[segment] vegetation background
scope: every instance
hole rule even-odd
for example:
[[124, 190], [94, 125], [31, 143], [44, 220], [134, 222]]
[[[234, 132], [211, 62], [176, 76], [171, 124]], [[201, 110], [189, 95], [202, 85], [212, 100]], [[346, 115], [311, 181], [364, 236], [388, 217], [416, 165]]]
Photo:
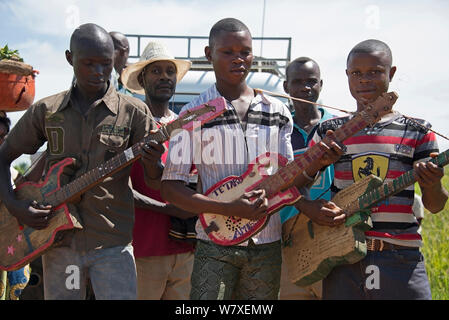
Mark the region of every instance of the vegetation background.
[[[436, 214], [432, 214], [426, 210], [422, 225], [423, 248], [421, 249], [425, 259], [427, 273], [429, 278], [433, 300], [449, 300], [449, 200], [443, 211]], [[449, 168], [446, 167], [445, 174], [442, 180], [444, 188], [449, 191]], [[417, 183], [414, 189], [420, 194], [422, 194]]]

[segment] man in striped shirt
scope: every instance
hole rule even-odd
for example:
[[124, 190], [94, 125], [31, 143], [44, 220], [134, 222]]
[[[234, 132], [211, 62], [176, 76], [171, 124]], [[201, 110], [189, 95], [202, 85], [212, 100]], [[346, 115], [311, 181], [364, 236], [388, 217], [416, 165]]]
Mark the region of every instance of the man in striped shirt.
[[[209, 44], [205, 49], [206, 56], [213, 66], [216, 79], [216, 83], [196, 99], [184, 107], [183, 111], [218, 97], [224, 97], [227, 101], [227, 111], [221, 116], [204, 125], [199, 140], [195, 138], [195, 132], [186, 137], [181, 134], [176, 138], [170, 140], [169, 154], [162, 179], [161, 191], [164, 199], [185, 210], [199, 214], [204, 212], [230, 216], [237, 216], [252, 220], [259, 220], [267, 214], [267, 199], [263, 190], [257, 190], [246, 193], [233, 201], [215, 200], [185, 187], [191, 164], [195, 164], [201, 179], [203, 192], [221, 180], [231, 175], [240, 176], [247, 170], [249, 162], [265, 152], [277, 152], [290, 161], [294, 158], [290, 138], [293, 124], [290, 113], [286, 106], [278, 100], [256, 92], [246, 84], [246, 79], [253, 60], [251, 35], [247, 27], [238, 20], [229, 18], [218, 21], [210, 31]], [[279, 288], [281, 261], [281, 226], [279, 214], [275, 213], [271, 216], [267, 225], [262, 231], [240, 245], [230, 246], [221, 246], [210, 241], [201, 224], [197, 222], [197, 244], [193, 269], [191, 299], [277, 299]], [[303, 175], [294, 183], [299, 187], [310, 182]], [[321, 168], [308, 168], [307, 174], [312, 177]], [[341, 215], [341, 209], [335, 209], [334, 215]], [[331, 162], [315, 164], [321, 167]]]
[[[328, 299], [431, 299], [431, 294], [422, 254], [418, 251], [422, 244], [422, 239], [418, 231], [419, 225], [412, 211], [414, 196], [414, 186], [413, 185], [373, 206], [370, 210], [374, 228], [366, 232], [368, 250], [367, 257], [355, 264], [335, 267], [323, 283], [323, 298]], [[368, 127], [345, 141], [346, 150], [343, 156], [334, 164], [335, 176], [331, 192], [336, 193], [368, 175], [373, 174], [388, 182], [409, 170], [415, 169], [415, 174], [422, 191], [424, 206], [430, 211], [435, 213], [443, 209], [448, 197], [447, 191], [440, 185], [444, 170], [428, 161], [433, 153], [439, 151], [435, 135], [426, 129], [429, 125], [426, 121], [418, 119], [410, 120], [398, 114], [392, 113], [385, 116], [372, 127]], [[346, 73], [348, 77], [350, 92], [357, 102], [357, 111], [362, 111], [367, 103], [372, 102], [387, 90], [396, 70], [392, 63], [391, 51], [385, 43], [377, 40], [366, 40], [355, 46], [348, 55]], [[318, 142], [327, 130], [335, 130], [351, 118], [343, 117], [322, 122], [313, 140]]]

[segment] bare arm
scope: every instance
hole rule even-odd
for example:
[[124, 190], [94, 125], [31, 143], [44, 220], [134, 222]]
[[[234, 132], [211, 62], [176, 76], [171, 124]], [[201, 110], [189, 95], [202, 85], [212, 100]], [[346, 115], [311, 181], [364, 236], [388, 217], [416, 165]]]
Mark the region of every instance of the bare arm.
[[221, 201], [210, 198], [194, 191], [186, 186], [183, 181], [175, 180], [163, 180], [161, 186], [161, 194], [164, 199], [180, 208], [197, 214], [204, 213], [215, 213], [227, 216], [237, 216], [252, 220], [256, 220], [260, 219], [266, 215], [266, 211], [268, 207], [268, 202], [265, 196], [265, 192], [260, 190], [247, 193], [233, 201]]
[[21, 155], [21, 154], [14, 151], [14, 149], [10, 148], [7, 141], [0, 146], [0, 200], [7, 205], [15, 200], [14, 193], [10, 182], [11, 180], [10, 167], [12, 162]]
[[[441, 180], [444, 175], [444, 169], [439, 167], [431, 162], [419, 162], [414, 164], [416, 178], [420, 186], [422, 193], [422, 199], [424, 207], [433, 213], [437, 213], [443, 209], [448, 199], [448, 193], [441, 184]], [[432, 153], [431, 156], [436, 156], [436, 153]]]
[[196, 214], [182, 210], [171, 204], [161, 202], [144, 195], [133, 189], [134, 204], [138, 208], [149, 210], [163, 214], [183, 219], [186, 219], [191, 217], [196, 216]]

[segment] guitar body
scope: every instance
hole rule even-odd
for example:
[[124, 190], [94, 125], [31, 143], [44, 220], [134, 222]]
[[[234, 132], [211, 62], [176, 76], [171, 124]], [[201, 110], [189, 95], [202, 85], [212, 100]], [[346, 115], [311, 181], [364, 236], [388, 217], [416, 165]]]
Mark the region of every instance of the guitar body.
[[[299, 286], [307, 286], [323, 279], [330, 273], [333, 268], [339, 265], [356, 263], [365, 257], [367, 252], [365, 232], [372, 228], [372, 224], [369, 211], [359, 211], [347, 218], [345, 223], [336, 227], [319, 226], [303, 214], [292, 217], [284, 223], [282, 229], [284, 246], [283, 253], [288, 267], [290, 281]], [[381, 179], [372, 175], [355, 183], [338, 193], [332, 200], [337, 206], [344, 208], [349, 203], [356, 201], [358, 197], [374, 189], [382, 184]]]
[[[269, 215], [294, 202], [300, 197], [299, 191], [293, 187], [268, 198], [268, 216], [258, 220], [250, 220], [233, 216], [229, 217], [223, 215], [207, 213], [202, 213], [199, 217], [202, 225], [209, 238], [215, 243], [226, 246], [235, 245], [245, 241], [250, 237], [262, 230], [269, 220]], [[257, 187], [259, 183], [266, 179], [275, 172], [278, 166], [285, 166], [287, 163], [287, 159], [280, 155], [275, 153], [266, 153], [258, 157], [250, 163], [246, 172], [240, 176], [230, 176], [219, 182], [207, 190], [205, 194], [210, 198], [224, 201], [235, 200], [245, 193], [253, 190]]]
[[[269, 204], [268, 215], [289, 204], [293, 204], [299, 197], [299, 191], [294, 187], [290, 187], [298, 175], [324, 156], [325, 152], [316, 144], [287, 165], [284, 158], [274, 154], [267, 153], [259, 157], [249, 165], [248, 170], [240, 177], [228, 177], [206, 191], [206, 195], [215, 199], [227, 201], [237, 199], [246, 192], [262, 188], [266, 192]], [[266, 225], [269, 216], [258, 221], [252, 221], [235, 217], [229, 217], [217, 214], [204, 213], [200, 215], [200, 220], [207, 235], [216, 244], [227, 246], [241, 243], [258, 232]], [[381, 117], [391, 112], [392, 108], [398, 97], [395, 92], [382, 94], [373, 103], [368, 105], [335, 131], [335, 141], [342, 143], [347, 139], [364, 128], [379, 121]], [[326, 136], [323, 141], [328, 144], [333, 140]], [[284, 167], [279, 169], [278, 164]]]
[[71, 182], [61, 186], [61, 176], [64, 171], [74, 164], [75, 159], [67, 158], [57, 163], [51, 167], [43, 183], [33, 183], [29, 182], [21, 184], [15, 191], [17, 200], [36, 201], [43, 204], [51, 204], [53, 208], [52, 216], [46, 229], [42, 230], [36, 230], [27, 226], [19, 227], [17, 219], [10, 214], [4, 205], [0, 203], [0, 270], [14, 270], [20, 268], [41, 255], [55, 243], [59, 241], [58, 232], [75, 228], [82, 228], [76, 217], [70, 213], [67, 205], [80, 197], [84, 193], [102, 182], [108, 177], [141, 158], [142, 154], [142, 145], [152, 140], [163, 142], [182, 131], [179, 129], [192, 130], [194, 126], [193, 121], [202, 124], [224, 113], [226, 109], [226, 101], [222, 97], [209, 101], [202, 105], [194, 107], [179, 115], [177, 119], [146, 136], [139, 142], [94, 168], [86, 172]]
[[[19, 269], [41, 255], [54, 243], [56, 235], [59, 231], [72, 229], [79, 226], [76, 218], [71, 215], [66, 204], [63, 204], [55, 208], [53, 215], [49, 222], [49, 226], [42, 230], [36, 230], [28, 226], [20, 226], [16, 218], [9, 213], [3, 203], [0, 203], [0, 269], [9, 271]], [[42, 183], [25, 182], [15, 189], [17, 199], [22, 200], [36, 201], [40, 203], [45, 202], [45, 197], [60, 189], [60, 178], [64, 168], [73, 164], [73, 159], [67, 158], [52, 166]]]

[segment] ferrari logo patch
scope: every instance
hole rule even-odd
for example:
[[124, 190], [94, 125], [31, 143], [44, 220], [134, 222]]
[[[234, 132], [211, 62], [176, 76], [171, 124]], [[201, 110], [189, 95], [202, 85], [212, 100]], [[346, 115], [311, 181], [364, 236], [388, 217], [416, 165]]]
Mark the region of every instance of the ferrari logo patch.
[[377, 176], [383, 180], [385, 179], [388, 170], [389, 164], [389, 155], [380, 153], [371, 153], [367, 154], [362, 154], [357, 155], [352, 158], [352, 168], [354, 183], [372, 174]]

